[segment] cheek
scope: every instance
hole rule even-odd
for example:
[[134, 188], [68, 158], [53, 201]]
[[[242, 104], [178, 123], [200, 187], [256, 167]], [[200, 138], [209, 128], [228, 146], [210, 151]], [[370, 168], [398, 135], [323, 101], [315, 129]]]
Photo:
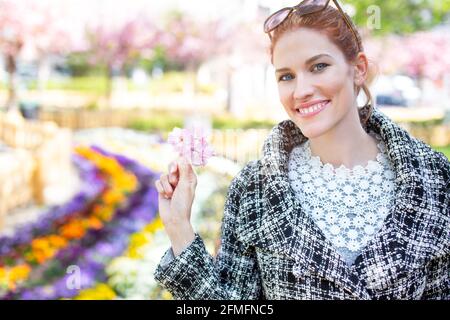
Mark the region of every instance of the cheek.
[[344, 83], [342, 75], [341, 75], [336, 72], [329, 73], [323, 75], [322, 79], [320, 79], [321, 86], [323, 91], [326, 91], [331, 94], [337, 94], [341, 91], [344, 86]]
[[278, 85], [278, 89], [279, 97], [280, 101], [285, 108], [289, 106], [293, 103], [292, 94], [293, 93], [290, 87], [286, 84], [280, 84]]
[[343, 103], [347, 103], [352, 97], [352, 87], [349, 83], [347, 78], [343, 78], [342, 75], [337, 75], [333, 74], [327, 77], [326, 81], [323, 81], [322, 92], [327, 96], [331, 97], [336, 100], [342, 101]]

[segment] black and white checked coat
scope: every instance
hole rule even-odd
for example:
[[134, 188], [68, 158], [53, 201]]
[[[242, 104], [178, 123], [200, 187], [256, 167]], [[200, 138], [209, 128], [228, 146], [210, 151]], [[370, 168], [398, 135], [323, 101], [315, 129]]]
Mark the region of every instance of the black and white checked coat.
[[450, 216], [449, 209], [450, 177], [450, 164], [446, 157], [410, 135], [375, 108], [365, 130], [371, 129], [380, 135], [386, 146], [388, 156], [396, 170], [396, 196], [395, 205], [384, 221], [383, 226], [362, 251], [352, 266], [348, 266], [336, 249], [300, 205], [290, 185], [287, 174], [289, 154], [293, 147], [306, 139], [296, 125], [291, 120], [285, 120], [273, 128], [264, 145], [262, 159], [248, 163], [232, 181], [226, 200], [222, 228], [221, 247], [215, 260], [206, 250], [198, 233], [193, 243], [178, 256], [165, 266], [160, 263], [155, 272], [155, 279], [172, 293], [175, 299], [450, 299]]

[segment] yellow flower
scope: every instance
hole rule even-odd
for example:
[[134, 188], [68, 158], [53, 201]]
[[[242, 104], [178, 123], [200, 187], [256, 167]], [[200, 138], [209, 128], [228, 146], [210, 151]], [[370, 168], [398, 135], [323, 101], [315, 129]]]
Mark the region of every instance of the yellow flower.
[[162, 297], [162, 299], [167, 300], [173, 300], [173, 298], [172, 294], [168, 291], [164, 289], [161, 295]]
[[142, 230], [138, 232], [133, 234], [130, 238], [130, 242], [129, 246], [125, 255], [133, 259], [139, 259], [143, 258], [142, 250], [144, 246], [148, 244], [152, 241], [154, 232], [159, 229], [163, 227], [162, 222], [160, 218], [156, 218], [154, 221], [146, 225]]
[[113, 208], [105, 206], [102, 211], [101, 211], [94, 216], [98, 217], [102, 221], [107, 222], [111, 221], [113, 216]]
[[124, 195], [117, 190], [115, 189], [110, 189], [104, 193], [102, 197], [102, 201], [107, 205], [114, 205], [121, 202], [125, 200], [125, 199]]
[[1, 286], [6, 283], [7, 273], [6, 269], [1, 267], [0, 268], [0, 286]]
[[116, 186], [119, 188], [127, 190], [131, 190], [130, 191], [135, 189], [137, 185], [137, 177], [131, 174], [122, 174], [122, 175], [115, 177], [114, 181]]
[[78, 296], [73, 299], [77, 300], [112, 300], [116, 298], [116, 293], [107, 285], [102, 283], [97, 285], [93, 288], [82, 290]]
[[144, 229], [145, 232], [154, 233], [154, 232], [163, 228], [163, 224], [161, 219], [158, 217], [156, 218], [155, 218], [153, 222], [149, 224], [146, 225]]
[[29, 265], [25, 264], [20, 264], [22, 265], [15, 266], [9, 269], [5, 268], [0, 268], [0, 286], [5, 287], [10, 290], [14, 290], [16, 287], [18, 282], [25, 280], [28, 276], [31, 271], [31, 269]]
[[22, 264], [12, 268], [10, 271], [9, 276], [11, 282], [17, 283], [18, 281], [26, 279], [31, 271], [31, 270], [30, 266], [26, 264]]
[[148, 244], [150, 240], [150, 236], [142, 232], [140, 232], [133, 234], [130, 238], [130, 243], [126, 254], [125, 255], [133, 259], [139, 259], [143, 258], [143, 256], [141, 252], [143, 247], [147, 244]]

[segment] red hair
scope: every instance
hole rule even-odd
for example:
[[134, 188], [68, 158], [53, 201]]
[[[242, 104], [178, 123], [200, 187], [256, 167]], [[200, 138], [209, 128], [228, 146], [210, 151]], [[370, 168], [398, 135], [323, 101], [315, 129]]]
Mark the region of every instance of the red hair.
[[[348, 19], [352, 24], [357, 36], [357, 40], [339, 11], [332, 6], [328, 6], [323, 11], [300, 16], [294, 12], [289, 15], [280, 25], [271, 32], [271, 38], [270, 53], [273, 64], [273, 52], [276, 43], [282, 35], [288, 31], [292, 31], [302, 27], [313, 29], [325, 34], [342, 52], [345, 58], [348, 63], [355, 61], [359, 52], [358, 45], [362, 52], [364, 52], [361, 37], [349, 16], [347, 15]], [[356, 88], [356, 93], [359, 94], [361, 88], [367, 97], [366, 105], [358, 110], [362, 125], [365, 124], [370, 117], [373, 109], [373, 101], [372, 96], [366, 84], [364, 82], [361, 86]]]

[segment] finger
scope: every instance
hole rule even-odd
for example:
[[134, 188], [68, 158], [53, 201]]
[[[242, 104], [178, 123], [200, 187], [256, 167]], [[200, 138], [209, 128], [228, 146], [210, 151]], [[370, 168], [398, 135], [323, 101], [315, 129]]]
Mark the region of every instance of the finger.
[[176, 173], [173, 173], [169, 174], [168, 179], [169, 183], [175, 188], [177, 185], [179, 180], [179, 176], [177, 171]]
[[155, 183], [155, 185], [159, 194], [160, 197], [165, 197], [163, 198], [168, 199], [168, 196], [167, 196], [165, 191], [160, 180], [157, 180]]
[[194, 173], [192, 166], [184, 157], [180, 157], [177, 161], [178, 168], [180, 177], [187, 178], [189, 178], [190, 179]]
[[165, 194], [169, 197], [171, 197], [173, 193], [173, 189], [168, 180], [168, 176], [166, 175], [162, 175], [160, 179], [162, 187], [164, 188]]
[[155, 186], [159, 194], [160, 193], [164, 193], [164, 190], [161, 184], [160, 180], [156, 180], [155, 182]]
[[178, 170], [177, 162], [176, 161], [172, 161], [169, 165], [168, 168], [169, 174], [176, 173]]
[[177, 162], [176, 161], [172, 161], [168, 166], [168, 173], [169, 183], [175, 188], [178, 182], [178, 178], [179, 174]]

